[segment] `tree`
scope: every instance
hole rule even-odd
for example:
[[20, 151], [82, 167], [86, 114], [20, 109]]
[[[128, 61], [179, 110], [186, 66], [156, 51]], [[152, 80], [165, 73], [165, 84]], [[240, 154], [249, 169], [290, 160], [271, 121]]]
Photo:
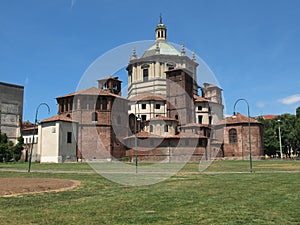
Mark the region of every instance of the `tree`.
[[7, 136], [5, 133], [1, 133], [0, 136], [0, 162], [18, 161], [20, 158], [22, 153], [24, 140], [23, 142], [23, 137], [19, 137], [18, 140], [18, 142], [15, 146], [12, 141], [9, 141]]
[[298, 115], [284, 114], [280, 115], [274, 119], [270, 120], [263, 120], [262, 118], [258, 119], [264, 124], [264, 142], [265, 154], [270, 155], [268, 156], [273, 156], [277, 154], [279, 155], [279, 148], [280, 150], [279, 141], [279, 125], [281, 132], [280, 131], [281, 138], [282, 150], [283, 154], [287, 157], [291, 157], [292, 152], [299, 155], [300, 151], [300, 139], [297, 137], [300, 137], [300, 107], [298, 107], [296, 114]]
[[300, 118], [300, 105], [299, 107], [297, 107], [296, 112], [296, 116], [299, 120]]
[[24, 139], [22, 136], [18, 138], [18, 142], [13, 148], [13, 157], [14, 161], [19, 161], [21, 157], [22, 151], [23, 149]]

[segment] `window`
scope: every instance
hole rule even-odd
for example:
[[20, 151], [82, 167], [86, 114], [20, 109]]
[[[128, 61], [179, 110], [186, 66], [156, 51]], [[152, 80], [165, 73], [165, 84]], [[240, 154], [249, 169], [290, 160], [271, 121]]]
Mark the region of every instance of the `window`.
[[229, 143], [237, 143], [237, 133], [236, 129], [230, 129], [229, 132]]
[[92, 115], [92, 121], [98, 121], [98, 116], [97, 112], [93, 112]]
[[67, 132], [67, 143], [72, 143], [72, 132]]
[[203, 116], [201, 115], [199, 115], [198, 118], [198, 123], [201, 124], [202, 124], [203, 120], [202, 122], [203, 119]]
[[177, 99], [175, 97], [174, 103], [175, 101], [175, 106], [177, 106]]
[[164, 132], [168, 132], [168, 125], [166, 123], [164, 126]]
[[150, 125], [150, 132], [152, 133], [154, 129], [153, 130], [153, 125]]
[[160, 109], [161, 104], [160, 106], [160, 104], [156, 104], [155, 107], [156, 109]]
[[148, 70], [149, 72], [148, 68], [144, 68], [146, 69], [143, 69], [143, 81], [148, 81], [148, 72], [149, 74]]
[[142, 121], [146, 121], [146, 115], [141, 115]]
[[175, 119], [178, 120], [179, 116], [178, 118], [178, 115], [175, 115]]
[[198, 106], [198, 110], [201, 111], [202, 110], [202, 106]]
[[146, 104], [142, 104], [142, 109], [146, 109]]
[[102, 100], [102, 110], [107, 110], [107, 100], [108, 99], [104, 98]]
[[212, 124], [212, 118], [213, 120], [212, 116], [209, 116], [209, 124]]

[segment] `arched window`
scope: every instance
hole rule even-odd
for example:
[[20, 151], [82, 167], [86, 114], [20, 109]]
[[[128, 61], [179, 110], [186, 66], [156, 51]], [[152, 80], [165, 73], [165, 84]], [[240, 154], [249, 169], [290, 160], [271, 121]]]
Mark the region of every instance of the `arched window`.
[[98, 116], [97, 112], [93, 112], [92, 115], [92, 121], [98, 121]]
[[148, 68], [144, 68], [143, 71], [143, 81], [148, 81], [148, 72], [149, 74]]
[[237, 143], [237, 133], [236, 129], [230, 129], [229, 132], [229, 143]]

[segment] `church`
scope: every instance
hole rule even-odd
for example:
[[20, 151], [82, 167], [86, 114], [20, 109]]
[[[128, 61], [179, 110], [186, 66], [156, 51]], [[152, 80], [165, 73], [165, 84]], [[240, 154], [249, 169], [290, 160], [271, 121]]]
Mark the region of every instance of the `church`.
[[[216, 85], [207, 83], [197, 84], [197, 77], [202, 75], [197, 73], [198, 64], [194, 52], [191, 58], [187, 56], [184, 44], [180, 51], [167, 41], [167, 28], [161, 18], [155, 29], [156, 42], [151, 46], [138, 58], [135, 48], [126, 69], [128, 76], [128, 94], [127, 98], [121, 96], [121, 88], [122, 82], [117, 76], [111, 76], [98, 80], [98, 87], [93, 87], [55, 98], [58, 104], [58, 115], [41, 121], [39, 128], [40, 143], [37, 152], [42, 154], [43, 150], [55, 140], [59, 145], [54, 146], [55, 151], [49, 155], [45, 156], [41, 155], [41, 162], [49, 162], [119, 160], [160, 161], [166, 162], [187, 161], [198, 161], [202, 159], [209, 159], [215, 157], [224, 157], [227, 151], [224, 147], [223, 138], [225, 124], [223, 114], [222, 89]], [[225, 146], [230, 149], [230, 144]]]

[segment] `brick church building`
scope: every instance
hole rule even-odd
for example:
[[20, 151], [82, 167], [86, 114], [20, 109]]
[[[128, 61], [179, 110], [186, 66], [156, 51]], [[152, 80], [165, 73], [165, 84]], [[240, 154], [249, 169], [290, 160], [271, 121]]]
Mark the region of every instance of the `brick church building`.
[[[205, 83], [201, 84], [197, 83], [197, 69], [198, 65], [194, 52], [191, 58], [187, 56], [184, 45], [178, 50], [167, 41], [167, 29], [161, 19], [155, 30], [156, 43], [146, 50], [142, 56], [138, 58], [135, 48], [126, 69], [128, 73], [128, 98], [121, 97], [121, 81], [116, 77], [110, 76], [98, 81], [98, 87], [93, 87], [62, 96], [57, 98], [58, 108], [58, 115], [52, 118], [55, 122], [57, 118], [66, 122], [74, 121], [76, 131], [72, 134], [76, 141], [71, 150], [76, 152], [77, 160], [111, 160], [125, 158], [133, 161], [136, 156], [139, 160], [152, 161], [164, 161], [169, 162], [173, 161], [209, 159], [216, 156], [221, 157], [244, 157], [247, 153], [245, 141], [240, 145], [231, 143], [234, 128], [237, 133], [237, 143], [244, 139], [243, 122], [224, 119], [223, 114], [222, 89], [213, 84]], [[252, 120], [252, 135], [256, 136], [255, 143], [259, 143], [256, 147], [253, 156], [262, 154], [262, 135], [261, 125]], [[244, 118], [239, 113], [238, 118]]]

